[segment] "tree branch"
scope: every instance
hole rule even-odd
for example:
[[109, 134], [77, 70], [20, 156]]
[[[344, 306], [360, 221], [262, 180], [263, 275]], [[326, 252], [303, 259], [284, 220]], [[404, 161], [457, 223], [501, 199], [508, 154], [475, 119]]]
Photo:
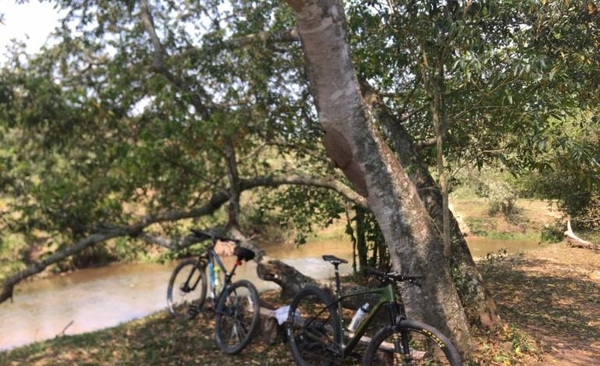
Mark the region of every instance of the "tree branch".
[[157, 34], [156, 31], [148, 0], [140, 0], [140, 14], [143, 27], [150, 37], [153, 45], [154, 50], [152, 67], [154, 71], [162, 75], [178, 89], [192, 96], [192, 103], [202, 118], [207, 119], [210, 115], [209, 109], [206, 105], [206, 101], [212, 100], [200, 85], [198, 91], [192, 90], [183, 80], [172, 73], [164, 66], [164, 60], [168, 55]]
[[233, 39], [225, 42], [238, 46], [246, 46], [256, 42], [260, 42], [264, 44], [283, 43], [291, 43], [300, 41], [299, 35], [297, 30], [298, 29], [294, 28], [289, 30], [284, 30], [273, 32], [260, 32], [256, 34], [251, 34], [246, 36]]
[[583, 239], [577, 236], [573, 231], [571, 225], [570, 220], [568, 220], [567, 223], [567, 229], [564, 233], [564, 234], [567, 238], [567, 240], [571, 246], [589, 249], [599, 249], [600, 247], [600, 246], [597, 245], [589, 241]]
[[[204, 205], [188, 210], [176, 210], [145, 216], [136, 222], [124, 227], [116, 227], [94, 233], [64, 249], [53, 253], [42, 260], [33, 264], [21, 271], [4, 279], [0, 296], [0, 303], [12, 298], [15, 285], [27, 278], [39, 273], [47, 267], [81, 251], [92, 245], [101, 243], [118, 237], [129, 236], [173, 250], [180, 249], [195, 243], [192, 237], [177, 238], [171, 240], [150, 235], [143, 231], [151, 225], [163, 222], [167, 222], [200, 217], [212, 214], [222, 206], [229, 201], [229, 195], [222, 192], [214, 194]], [[366, 207], [366, 200], [347, 186], [331, 177], [323, 178], [295, 175], [279, 177], [264, 177], [252, 179], [240, 180], [240, 192], [260, 187], [275, 187], [283, 185], [305, 185], [326, 188], [338, 193], [345, 199]]]
[[162, 44], [156, 32], [155, 25], [150, 11], [150, 7], [147, 0], [140, 0], [140, 14], [143, 26], [145, 30], [148, 34], [151, 40], [154, 49], [153, 60], [153, 67], [156, 69], [160, 69], [163, 65], [163, 60], [166, 53]]

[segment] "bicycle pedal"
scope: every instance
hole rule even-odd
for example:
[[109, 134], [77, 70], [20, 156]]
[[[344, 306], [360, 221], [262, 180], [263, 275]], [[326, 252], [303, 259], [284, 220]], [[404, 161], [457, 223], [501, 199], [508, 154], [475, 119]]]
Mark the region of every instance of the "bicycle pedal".
[[200, 309], [197, 305], [193, 305], [193, 304], [189, 306], [188, 310], [188, 314], [192, 316], [193, 316], [197, 315], [200, 311]]

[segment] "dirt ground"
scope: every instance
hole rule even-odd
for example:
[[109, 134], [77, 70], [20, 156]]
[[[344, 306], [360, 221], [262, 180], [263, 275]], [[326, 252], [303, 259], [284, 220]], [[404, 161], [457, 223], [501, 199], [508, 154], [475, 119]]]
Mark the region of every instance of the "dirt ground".
[[[538, 352], [535, 356], [522, 358], [517, 364], [525, 366], [559, 365], [564, 366], [585, 366], [600, 365], [600, 252], [570, 247], [565, 243], [541, 245], [538, 249], [517, 255], [480, 261], [480, 269], [487, 285], [495, 300], [504, 321], [526, 332]], [[485, 231], [516, 233], [539, 233], [544, 226], [556, 224], [556, 220], [566, 221], [556, 207], [542, 201], [532, 200], [519, 200], [516, 205], [520, 210], [519, 214], [510, 221], [496, 217], [490, 217], [487, 212], [488, 206], [482, 199], [453, 200], [454, 213], [464, 233], [471, 235], [476, 234], [470, 224], [476, 225]], [[505, 345], [513, 348], [517, 340], [513, 340], [511, 345]]]
[[518, 364], [529, 366], [553, 365], [570, 366], [583, 366], [600, 365], [600, 253], [587, 249], [570, 248], [566, 243], [548, 245], [527, 253], [504, 258], [499, 258], [482, 264], [482, 272], [499, 308], [502, 318], [509, 324], [513, 324], [528, 334], [534, 340], [538, 349], [543, 351], [542, 356], [530, 358]]

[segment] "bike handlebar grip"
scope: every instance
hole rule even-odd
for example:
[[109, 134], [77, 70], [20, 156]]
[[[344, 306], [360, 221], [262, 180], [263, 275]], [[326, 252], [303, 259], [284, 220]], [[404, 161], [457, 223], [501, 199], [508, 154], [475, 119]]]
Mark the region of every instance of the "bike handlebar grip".
[[366, 269], [365, 273], [368, 275], [375, 275], [381, 277], [385, 277], [387, 274], [384, 272], [376, 269], [370, 268], [366, 268]]
[[196, 237], [202, 240], [206, 240], [211, 238], [211, 235], [208, 233], [201, 230], [194, 229], [190, 229], [191, 233], [192, 231]]
[[423, 276], [406, 276], [396, 272], [384, 272], [376, 269], [370, 268], [366, 268], [365, 273], [368, 275], [375, 275], [382, 278], [387, 278], [399, 282], [408, 281], [414, 284], [418, 280], [423, 278]]
[[229, 241], [233, 242], [237, 244], [240, 244], [242, 240], [225, 237], [219, 236], [213, 236], [214, 239], [221, 241]]
[[398, 275], [395, 279], [398, 281], [407, 281], [411, 284], [417, 285], [420, 286], [418, 280], [423, 279], [423, 276], [406, 276]]

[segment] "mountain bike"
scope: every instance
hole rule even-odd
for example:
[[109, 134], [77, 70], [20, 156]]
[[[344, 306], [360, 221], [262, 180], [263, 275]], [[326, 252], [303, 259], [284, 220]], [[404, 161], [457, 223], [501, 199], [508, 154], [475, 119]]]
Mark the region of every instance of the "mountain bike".
[[[352, 364], [352, 360], [362, 360], [362, 365], [368, 366], [381, 365], [443, 365], [458, 366], [462, 365], [459, 353], [446, 336], [433, 327], [422, 322], [408, 319], [403, 316], [394, 287], [399, 282], [406, 281], [410, 284], [418, 285], [419, 276], [407, 276], [394, 272], [385, 272], [373, 269], [366, 269], [367, 274], [377, 276], [381, 281], [382, 287], [342, 294], [338, 266], [348, 261], [331, 255], [324, 255], [323, 259], [334, 266], [336, 298], [328, 292], [316, 286], [305, 286], [293, 299], [289, 309], [286, 333], [289, 348], [296, 363], [301, 366]], [[353, 331], [345, 327], [343, 302], [359, 296], [373, 300], [363, 319]], [[370, 324], [374, 323], [378, 312], [386, 307], [389, 317], [386, 324], [371, 338], [364, 335]], [[363, 355], [354, 351], [359, 343], [368, 344]], [[349, 323], [354, 326], [355, 321]]]
[[[210, 239], [212, 243], [206, 252], [201, 254], [196, 258], [187, 259], [177, 265], [172, 274], [168, 283], [167, 298], [168, 310], [173, 316], [186, 319], [191, 319], [197, 316], [202, 309], [209, 290], [209, 297], [212, 307], [215, 311], [215, 340], [218, 347], [227, 354], [235, 354], [241, 352], [251, 341], [260, 324], [259, 294], [256, 288], [250, 281], [244, 280], [232, 281], [236, 268], [246, 261], [252, 260], [255, 256], [254, 251], [239, 246], [239, 240], [215, 235], [204, 231], [192, 229], [193, 234], [202, 241]], [[220, 257], [215, 251], [215, 246], [219, 241], [236, 243], [233, 254], [237, 258], [231, 271], [227, 271]]]

